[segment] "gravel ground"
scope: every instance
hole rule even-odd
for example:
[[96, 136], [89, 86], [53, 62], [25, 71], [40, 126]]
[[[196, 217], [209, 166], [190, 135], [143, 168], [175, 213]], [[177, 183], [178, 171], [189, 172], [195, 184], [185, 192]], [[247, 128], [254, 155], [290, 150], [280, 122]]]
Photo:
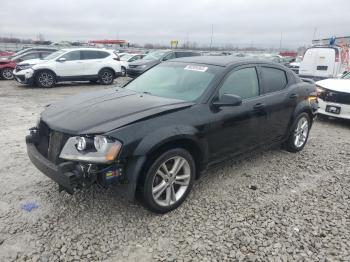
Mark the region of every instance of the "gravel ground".
[[[204, 261], [208, 260], [253, 261], [291, 261], [295, 260], [330, 261], [350, 261], [350, 123], [338, 120], [320, 119], [314, 124], [308, 144], [301, 153], [293, 154], [277, 149], [273, 149], [251, 155], [245, 159], [228, 162], [223, 166], [210, 171], [196, 183], [187, 201], [178, 209], [165, 215], [153, 215], [136, 203], [129, 203], [117, 196], [113, 189], [105, 190], [96, 187], [72, 196], [63, 192], [59, 194], [57, 185], [38, 171], [27, 158], [24, 139], [27, 129], [33, 125], [45, 105], [75, 93], [106, 88], [102, 86], [86, 84], [63, 84], [53, 89], [26, 88], [13, 81], [0, 81], [0, 228], [0, 261], [93, 261], [97, 260], [112, 261]], [[23, 204], [36, 203], [38, 207], [30, 212], [22, 209]], [[120, 78], [116, 82], [120, 84], [127, 80]]]

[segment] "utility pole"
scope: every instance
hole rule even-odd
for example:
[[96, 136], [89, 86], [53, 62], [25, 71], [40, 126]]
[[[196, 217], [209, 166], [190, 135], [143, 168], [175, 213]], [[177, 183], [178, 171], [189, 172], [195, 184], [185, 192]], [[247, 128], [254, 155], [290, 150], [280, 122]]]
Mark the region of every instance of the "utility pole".
[[317, 27], [315, 27], [314, 30], [312, 41], [312, 45], [314, 42], [315, 39], [316, 41], [315, 37], [316, 39]]
[[280, 40], [280, 44], [279, 49], [281, 53], [282, 50], [282, 33], [281, 31]]
[[213, 35], [213, 25], [212, 23], [211, 31], [211, 35], [210, 46], [210, 51], [212, 49]]
[[314, 30], [313, 36], [312, 40], [315, 40], [316, 35], [317, 31], [317, 27], [315, 27]]

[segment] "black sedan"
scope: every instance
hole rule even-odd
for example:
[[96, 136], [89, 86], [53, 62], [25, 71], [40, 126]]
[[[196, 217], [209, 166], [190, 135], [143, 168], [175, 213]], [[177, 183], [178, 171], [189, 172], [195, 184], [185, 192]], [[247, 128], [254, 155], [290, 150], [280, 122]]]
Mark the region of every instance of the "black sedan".
[[196, 56], [200, 56], [200, 53], [189, 51], [181, 51], [175, 50], [177, 51], [167, 50], [160, 50], [158, 51], [150, 52], [142, 59], [129, 63], [129, 66], [127, 70], [127, 74], [128, 76], [133, 78], [138, 76], [154, 66], [157, 65], [162, 62], [165, 61], [176, 58], [187, 57]]
[[315, 85], [303, 82], [288, 68], [269, 62], [228, 57], [192, 57], [177, 59], [159, 64], [129, 83], [123, 88], [117, 88], [79, 95], [51, 105], [41, 114], [41, 118], [37, 126], [30, 129], [30, 134], [26, 139], [29, 158], [37, 168], [60, 185], [60, 189], [72, 193], [77, 189], [85, 188], [95, 183], [105, 186], [115, 183], [120, 184], [119, 188], [131, 201], [137, 192], [146, 207], [155, 212], [164, 213], [174, 209], [182, 203], [189, 193], [194, 182], [204, 170], [217, 163], [246, 152], [269, 145], [282, 144], [289, 152], [298, 152], [305, 146], [317, 109], [317, 101]]

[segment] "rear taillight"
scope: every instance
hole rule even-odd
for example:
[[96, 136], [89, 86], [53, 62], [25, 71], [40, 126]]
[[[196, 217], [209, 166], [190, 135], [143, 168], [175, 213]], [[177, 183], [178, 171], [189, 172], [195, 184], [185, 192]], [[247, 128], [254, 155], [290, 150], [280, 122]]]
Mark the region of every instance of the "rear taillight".
[[120, 61], [120, 59], [121, 58], [117, 57], [112, 58], [117, 61]]

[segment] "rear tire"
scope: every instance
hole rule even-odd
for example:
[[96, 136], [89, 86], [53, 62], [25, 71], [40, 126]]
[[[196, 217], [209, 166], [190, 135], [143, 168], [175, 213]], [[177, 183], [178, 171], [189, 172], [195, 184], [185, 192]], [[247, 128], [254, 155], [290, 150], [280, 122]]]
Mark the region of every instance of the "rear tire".
[[124, 77], [125, 77], [127, 73], [126, 72], [126, 68], [125, 67], [121, 67], [121, 76]]
[[102, 69], [99, 74], [99, 80], [101, 84], [106, 85], [111, 85], [113, 83], [114, 79], [114, 72], [112, 70], [108, 69]]
[[304, 112], [299, 115], [295, 120], [292, 126], [291, 132], [289, 137], [285, 144], [286, 151], [293, 152], [293, 153], [298, 152], [302, 150], [306, 144], [308, 139], [311, 126], [311, 122], [310, 119], [309, 114], [308, 114]]
[[56, 78], [54, 74], [52, 72], [48, 71], [41, 71], [39, 72], [38, 72], [35, 78], [35, 83], [38, 87], [45, 88], [50, 88], [54, 86], [56, 82]]
[[166, 213], [175, 209], [183, 203], [190, 192], [194, 181], [196, 169], [194, 160], [191, 154], [187, 150], [180, 148], [177, 148], [166, 151], [150, 163], [149, 168], [144, 172], [146, 172], [143, 183], [140, 187], [141, 191], [141, 201], [150, 211], [161, 214]]
[[5, 80], [10, 80], [14, 79], [13, 73], [13, 69], [11, 68], [5, 68], [1, 70], [1, 78]]

